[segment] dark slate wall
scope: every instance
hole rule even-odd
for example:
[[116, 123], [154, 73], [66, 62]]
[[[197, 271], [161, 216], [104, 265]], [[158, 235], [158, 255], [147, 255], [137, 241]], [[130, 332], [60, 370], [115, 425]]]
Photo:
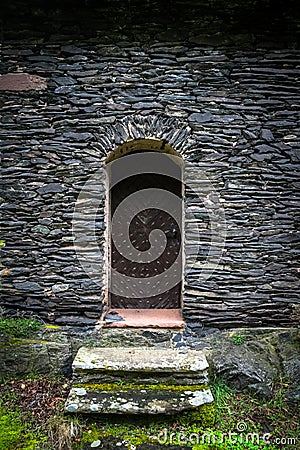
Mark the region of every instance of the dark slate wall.
[[[209, 218], [204, 204], [187, 188], [186, 212], [193, 211], [200, 228], [201, 245], [197, 263], [186, 276], [184, 315], [190, 326], [287, 325], [296, 323], [299, 285], [297, 276], [299, 193], [299, 57], [294, 32], [294, 19], [282, 30], [290, 10], [281, 11], [282, 15], [271, 14], [269, 26], [263, 33], [263, 22], [254, 20], [259, 12], [252, 11], [249, 30], [245, 17], [236, 14], [234, 7], [221, 10], [220, 2], [214, 2], [215, 11], [201, 9], [201, 19], [195, 17], [198, 3], [179, 2], [172, 14], [160, 10], [161, 2], [151, 2], [141, 11], [133, 1], [101, 10], [79, 6], [69, 14], [53, 8], [37, 8], [34, 1], [31, 9], [24, 11], [21, 1], [17, 10], [7, 9], [7, 19], [3, 28], [2, 73], [23, 72], [47, 78], [49, 88], [42, 90], [1, 92], [2, 176], [3, 239], [7, 242], [3, 252], [2, 305], [9, 310], [26, 310], [58, 323], [90, 324], [100, 317], [105, 285], [95, 284], [81, 268], [73, 246], [72, 217], [76, 200], [85, 182], [102, 166], [105, 156], [119, 144], [131, 139], [149, 137], [166, 140], [190, 162], [188, 177], [201, 191], [201, 170], [207, 175], [224, 210], [227, 226], [227, 241], [218, 267], [205, 282], [199, 277], [210, 245]], [[97, 222], [102, 259], [104, 234], [104, 187]], [[187, 254], [194, 254], [194, 225], [187, 214]], [[204, 200], [214, 200], [203, 190]]]

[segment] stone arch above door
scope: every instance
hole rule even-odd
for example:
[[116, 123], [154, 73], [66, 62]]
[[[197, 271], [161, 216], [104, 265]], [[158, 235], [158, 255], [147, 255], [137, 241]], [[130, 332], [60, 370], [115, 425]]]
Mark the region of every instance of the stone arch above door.
[[181, 157], [180, 153], [174, 149], [171, 145], [164, 140], [158, 139], [144, 139], [140, 138], [140, 139], [131, 140], [119, 146], [114, 150], [110, 152], [105, 160], [106, 165], [107, 164], [115, 160], [120, 157], [125, 156], [126, 154], [143, 151], [154, 151]]

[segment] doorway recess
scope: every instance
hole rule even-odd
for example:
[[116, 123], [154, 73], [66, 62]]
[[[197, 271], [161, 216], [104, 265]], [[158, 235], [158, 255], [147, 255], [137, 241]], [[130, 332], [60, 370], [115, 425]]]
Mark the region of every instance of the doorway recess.
[[[107, 211], [108, 249], [107, 253], [108, 281], [108, 311], [105, 317], [105, 326], [116, 327], [183, 327], [182, 314], [183, 260], [183, 161], [181, 156], [169, 145], [163, 141], [148, 139], [140, 139], [125, 143], [109, 154], [105, 162], [108, 182]], [[156, 249], [162, 250], [155, 254]]]

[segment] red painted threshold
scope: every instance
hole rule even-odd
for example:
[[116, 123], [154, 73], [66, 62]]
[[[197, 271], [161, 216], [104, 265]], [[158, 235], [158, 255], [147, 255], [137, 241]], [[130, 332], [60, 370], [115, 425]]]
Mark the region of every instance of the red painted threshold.
[[180, 309], [111, 309], [106, 316], [104, 320], [104, 327], [118, 327], [153, 328], [184, 328], [184, 323]]

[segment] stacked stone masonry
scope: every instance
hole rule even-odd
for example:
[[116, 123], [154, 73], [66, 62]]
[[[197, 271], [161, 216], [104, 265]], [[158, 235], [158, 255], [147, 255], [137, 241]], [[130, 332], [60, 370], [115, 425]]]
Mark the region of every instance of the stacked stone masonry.
[[[192, 27], [188, 34], [159, 33], [155, 24], [151, 36], [148, 31], [111, 27], [92, 35], [80, 33], [60, 24], [45, 36], [39, 30], [31, 33], [7, 29], [2, 43], [1, 73], [26, 73], [43, 78], [48, 83], [29, 91], [2, 90], [1, 95], [1, 115], [2, 165], [3, 257], [2, 305], [6, 310], [31, 312], [58, 324], [92, 325], [101, 317], [105, 283], [96, 285], [81, 268], [73, 246], [72, 219], [75, 202], [86, 181], [102, 166], [107, 154], [128, 140], [143, 138], [162, 139], [174, 147], [192, 167], [187, 175], [197, 186], [201, 170], [214, 187], [224, 211], [227, 227], [227, 240], [218, 266], [206, 282], [198, 279], [209, 250], [211, 236], [208, 215], [203, 203], [187, 188], [185, 202], [186, 213], [192, 210], [199, 224], [201, 247], [194, 269], [185, 275], [183, 317], [191, 327], [210, 326], [214, 327], [292, 325], [299, 319], [299, 271], [297, 264], [299, 237], [297, 230], [299, 215], [299, 50], [288, 42], [284, 46], [239, 35], [238, 45], [234, 36], [207, 38]], [[98, 263], [104, 268], [104, 216], [105, 188], [104, 180], [97, 220], [97, 230], [103, 259]], [[195, 253], [194, 224], [186, 221], [186, 250], [188, 259]]]

